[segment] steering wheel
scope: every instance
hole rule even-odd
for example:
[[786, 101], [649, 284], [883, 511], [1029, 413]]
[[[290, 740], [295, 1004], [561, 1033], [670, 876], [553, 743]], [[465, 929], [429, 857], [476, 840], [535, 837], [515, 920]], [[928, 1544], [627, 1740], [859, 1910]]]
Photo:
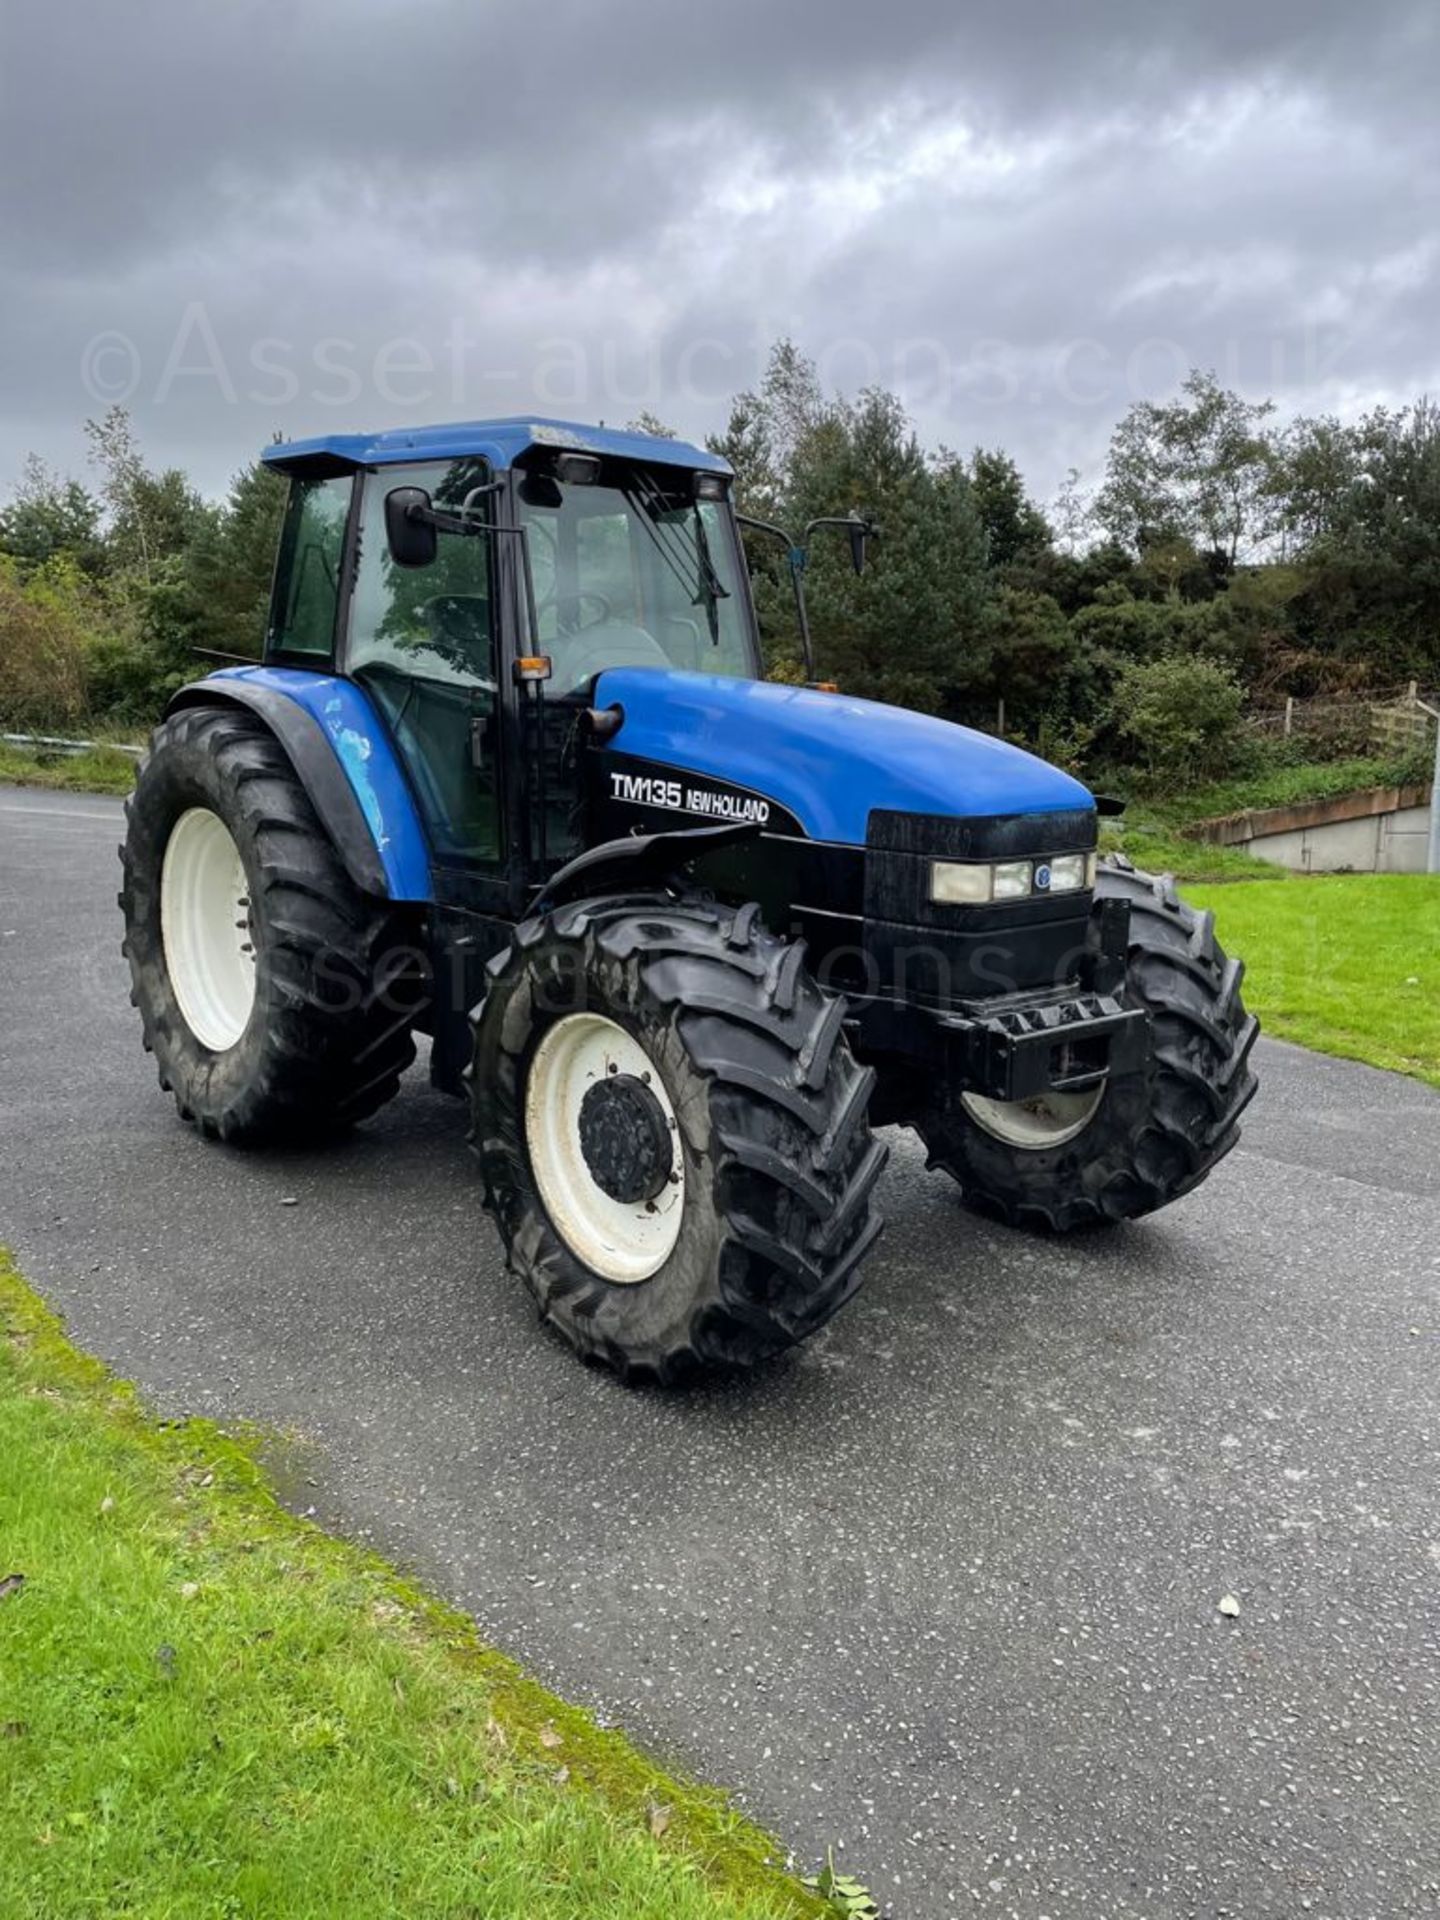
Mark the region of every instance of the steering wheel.
[[[582, 619], [577, 626], [569, 630], [573, 634], [590, 628], [609, 624], [613, 617], [612, 604], [605, 595], [594, 590], [582, 589], [576, 593], [564, 596], [565, 599], [573, 601], [579, 606], [589, 602], [601, 608], [598, 616], [590, 619]], [[561, 597], [556, 589], [537, 600], [536, 610], [537, 618], [552, 607], [557, 607]]]

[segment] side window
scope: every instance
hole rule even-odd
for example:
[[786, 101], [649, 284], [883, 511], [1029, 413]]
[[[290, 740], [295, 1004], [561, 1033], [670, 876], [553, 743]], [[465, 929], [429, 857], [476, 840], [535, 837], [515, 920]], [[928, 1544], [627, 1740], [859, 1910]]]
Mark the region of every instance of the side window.
[[499, 859], [498, 752], [491, 583], [492, 539], [483, 527], [475, 534], [440, 531], [435, 560], [425, 568], [399, 568], [390, 557], [384, 522], [384, 499], [394, 487], [422, 486], [439, 509], [456, 515], [491, 476], [483, 461], [386, 466], [365, 476], [359, 561], [351, 607], [347, 670], [365, 688], [385, 716], [416, 793], [433, 847], [442, 860], [485, 866]]
[[346, 527], [353, 488], [351, 476], [319, 480], [293, 479], [281, 537], [271, 624], [267, 638], [267, 651], [330, 657], [332, 650]]
[[422, 569], [398, 568], [390, 558], [384, 527], [384, 498], [394, 487], [423, 486], [439, 509], [457, 514], [472, 491], [490, 478], [482, 462], [468, 461], [388, 467], [366, 476], [359, 562], [352, 609], [349, 662], [352, 673], [372, 666], [426, 679], [493, 687], [491, 583], [491, 539], [481, 535], [440, 534], [435, 562]]

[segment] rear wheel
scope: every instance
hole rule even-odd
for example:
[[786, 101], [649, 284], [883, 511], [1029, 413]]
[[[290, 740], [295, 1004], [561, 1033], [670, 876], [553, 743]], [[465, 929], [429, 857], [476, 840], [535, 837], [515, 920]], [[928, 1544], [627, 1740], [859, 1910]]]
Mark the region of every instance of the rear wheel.
[[1131, 906], [1126, 996], [1152, 1016], [1153, 1071], [1104, 1082], [1092, 1089], [1007, 1104], [965, 1092], [932, 1106], [916, 1124], [934, 1165], [954, 1177], [968, 1205], [1012, 1224], [1058, 1230], [1137, 1217], [1175, 1200], [1199, 1184], [1239, 1139], [1239, 1119], [1257, 1088], [1248, 1060], [1259, 1028], [1241, 1002], [1242, 962], [1227, 957], [1214, 937], [1212, 914], [1188, 907], [1168, 878], [1153, 878], [1119, 862], [1100, 868], [1096, 898], [1121, 897]]
[[857, 1289], [860, 1264], [881, 1229], [871, 1196], [886, 1155], [865, 1122], [873, 1075], [855, 1064], [842, 1033], [843, 1003], [822, 991], [803, 969], [803, 949], [764, 930], [755, 912], [668, 898], [581, 902], [520, 926], [511, 949], [493, 964], [489, 993], [476, 1015], [472, 1090], [475, 1150], [510, 1260], [548, 1319], [576, 1349], [631, 1377], [673, 1380], [704, 1366], [753, 1363], [800, 1340], [824, 1324]]
[[210, 1135], [245, 1144], [312, 1138], [364, 1118], [392, 1096], [414, 1054], [411, 1027], [424, 995], [424, 966], [405, 912], [359, 893], [321, 826], [285, 754], [260, 720], [243, 711], [217, 707], [182, 710], [157, 729], [128, 804], [122, 894], [133, 1001], [141, 1013], [144, 1041], [182, 1115]]

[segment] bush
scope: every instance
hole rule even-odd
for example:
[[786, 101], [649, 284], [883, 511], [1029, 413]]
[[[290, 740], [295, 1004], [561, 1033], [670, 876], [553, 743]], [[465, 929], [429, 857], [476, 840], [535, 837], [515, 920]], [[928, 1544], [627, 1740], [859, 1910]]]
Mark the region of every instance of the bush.
[[19, 565], [13, 557], [0, 553], [0, 718], [18, 730], [67, 729], [81, 725], [89, 718], [87, 597], [74, 563], [55, 559], [38, 568], [22, 583]]
[[1148, 787], [1154, 792], [1175, 791], [1202, 781], [1218, 779], [1233, 769], [1242, 752], [1239, 721], [1244, 692], [1229, 670], [1205, 659], [1171, 657], [1124, 666], [1113, 696], [1111, 719], [1116, 735], [1133, 750]]

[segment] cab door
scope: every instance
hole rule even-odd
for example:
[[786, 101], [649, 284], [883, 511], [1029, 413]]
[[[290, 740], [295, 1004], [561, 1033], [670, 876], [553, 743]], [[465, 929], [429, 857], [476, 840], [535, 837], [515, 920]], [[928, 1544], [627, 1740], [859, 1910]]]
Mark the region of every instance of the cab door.
[[417, 798], [432, 849], [439, 899], [456, 905], [499, 907], [505, 850], [498, 686], [500, 652], [493, 540], [477, 513], [475, 533], [440, 532], [434, 562], [419, 568], [397, 566], [389, 551], [384, 524], [384, 498], [397, 486], [423, 487], [439, 510], [457, 515], [478, 488], [489, 486], [490, 470], [484, 461], [467, 459], [381, 467], [365, 475], [345, 662], [346, 673], [366, 689], [386, 721]]

